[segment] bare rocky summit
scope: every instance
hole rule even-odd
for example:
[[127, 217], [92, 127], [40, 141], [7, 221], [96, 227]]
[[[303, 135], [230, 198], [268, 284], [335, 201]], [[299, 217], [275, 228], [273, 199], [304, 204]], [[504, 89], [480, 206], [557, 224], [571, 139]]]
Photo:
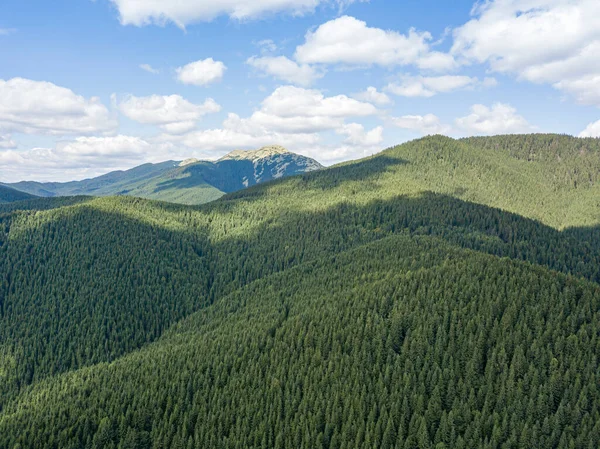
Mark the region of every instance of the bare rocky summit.
[[[324, 167], [314, 159], [291, 152], [279, 145], [269, 145], [256, 150], [234, 150], [221, 158], [216, 162], [229, 161], [249, 161], [253, 163], [254, 169], [254, 179], [255, 183], [265, 182], [271, 179], [277, 179], [286, 176], [318, 170]], [[245, 184], [254, 184], [247, 179]]]

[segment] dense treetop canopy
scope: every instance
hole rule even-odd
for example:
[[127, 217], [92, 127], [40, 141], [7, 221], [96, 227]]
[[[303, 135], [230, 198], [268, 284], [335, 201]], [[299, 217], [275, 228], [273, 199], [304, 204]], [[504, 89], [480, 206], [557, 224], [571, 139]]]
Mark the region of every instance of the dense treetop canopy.
[[34, 199], [0, 206], [0, 448], [373, 448], [597, 448], [600, 444], [600, 160], [600, 141], [552, 135], [525, 135], [456, 140], [436, 135], [389, 149], [373, 157], [241, 190], [209, 204], [192, 207], [126, 197]]

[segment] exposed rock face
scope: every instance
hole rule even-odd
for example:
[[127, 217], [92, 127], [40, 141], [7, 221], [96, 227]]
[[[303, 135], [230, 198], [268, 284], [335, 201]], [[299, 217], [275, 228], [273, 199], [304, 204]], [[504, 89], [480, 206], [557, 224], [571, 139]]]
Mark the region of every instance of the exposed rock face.
[[239, 150], [232, 151], [217, 161], [251, 161], [254, 167], [254, 182], [250, 182], [246, 177], [245, 181], [245, 185], [263, 182], [273, 179], [277, 179], [286, 176], [317, 170], [324, 167], [316, 160], [290, 152], [283, 147], [278, 145], [272, 145], [263, 147], [257, 150], [251, 150], [247, 151]]
[[270, 146], [266, 146], [256, 150], [235, 150], [222, 157], [220, 160], [233, 159], [239, 160], [241, 159], [250, 160], [254, 161], [259, 159], [272, 157], [278, 155], [295, 155], [295, 153], [291, 153], [283, 147], [278, 145], [272, 145]]
[[199, 159], [193, 158], [188, 158], [179, 163], [179, 167], [181, 167], [195, 163], [200, 161]]

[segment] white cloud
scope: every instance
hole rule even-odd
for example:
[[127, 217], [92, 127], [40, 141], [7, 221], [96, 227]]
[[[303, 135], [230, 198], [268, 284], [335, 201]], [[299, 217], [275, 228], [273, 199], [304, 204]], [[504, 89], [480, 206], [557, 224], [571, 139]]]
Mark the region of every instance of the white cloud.
[[152, 67], [151, 65], [147, 64], [142, 64], [138, 66], [145, 71], [153, 74], [157, 74], [160, 72], [159, 70]]
[[492, 77], [485, 77], [482, 83], [481, 84], [482, 86], [487, 88], [496, 87], [498, 84], [498, 82], [496, 78]]
[[247, 118], [243, 118], [231, 112], [220, 128], [193, 132], [180, 136], [163, 135], [162, 140], [183, 144], [191, 148], [202, 148], [208, 151], [222, 152], [238, 148], [253, 148], [274, 143], [278, 143], [290, 149], [299, 149], [305, 154], [311, 154], [321, 160], [325, 159], [319, 154], [314, 152], [314, 148], [320, 147], [321, 132], [334, 130], [339, 134], [347, 136], [348, 147], [364, 144], [372, 145], [379, 140], [382, 130], [379, 128], [366, 132], [356, 124], [346, 125], [345, 119], [352, 117], [362, 117], [375, 114], [377, 110], [373, 105], [341, 95], [326, 97], [320, 91], [290, 86], [281, 86], [262, 101], [260, 109]]
[[522, 133], [531, 132], [534, 128], [529, 124], [525, 118], [517, 114], [516, 109], [507, 104], [497, 103], [490, 108], [484, 105], [478, 104], [472, 106], [470, 115], [456, 119], [456, 125], [463, 130], [471, 134], [501, 134]]
[[92, 158], [102, 158], [103, 160], [108, 156], [112, 157], [117, 156], [122, 159], [140, 155], [146, 153], [151, 145], [148, 142], [138, 137], [118, 135], [113, 137], [78, 137], [73, 141], [59, 142], [56, 147], [56, 154], [68, 156], [69, 160], [75, 161]]
[[383, 149], [379, 146], [363, 146], [344, 143], [331, 143], [327, 144], [317, 143], [310, 146], [304, 147], [301, 149], [301, 153], [313, 158], [326, 165], [332, 164], [344, 161], [366, 157], [368, 155], [375, 154]]
[[383, 143], [383, 126], [378, 126], [367, 132], [362, 124], [354, 123], [343, 125], [343, 126], [336, 131], [339, 134], [347, 136], [344, 142], [349, 145], [356, 146], [363, 148], [371, 148]]
[[409, 115], [398, 117], [391, 117], [390, 121], [397, 127], [410, 130], [415, 131], [423, 135], [440, 134], [447, 134], [451, 132], [451, 127], [448, 125], [442, 124], [439, 118], [433, 114], [427, 114], [423, 116], [419, 115]]
[[0, 28], [0, 36], [4, 36], [12, 34], [16, 32], [16, 29], [12, 28]]
[[277, 143], [291, 149], [313, 145], [318, 142], [319, 137], [316, 133], [296, 131], [282, 132], [271, 127], [267, 127], [251, 119], [242, 119], [236, 114], [230, 113], [220, 128], [191, 132], [180, 137], [176, 137], [168, 135], [162, 136], [163, 141], [180, 143], [190, 148], [201, 148], [205, 151], [216, 152], [218, 156], [230, 150], [242, 148], [249, 149]]
[[175, 1], [153, 0], [111, 0], [119, 10], [121, 24], [126, 25], [144, 26], [150, 24], [164, 25], [170, 21], [182, 28], [189, 24], [205, 21], [210, 21], [220, 16], [225, 15], [236, 20], [246, 20], [255, 19], [270, 14], [283, 12], [295, 15], [300, 15], [313, 12], [317, 6], [330, 4], [341, 8], [354, 2], [354, 0], [223, 0], [219, 1], [211, 0], [181, 0]]
[[267, 130], [286, 133], [313, 133], [321, 131], [332, 130], [339, 128], [344, 124], [344, 119], [350, 117], [362, 117], [375, 114], [377, 110], [372, 104], [358, 101], [343, 95], [325, 97], [319, 90], [312, 90], [291, 86], [283, 86], [278, 88], [262, 102], [260, 110], [256, 111], [247, 119], [242, 119], [249, 130], [256, 127]]
[[72, 141], [64, 141], [58, 142], [55, 148], [35, 148], [25, 151], [18, 151], [12, 150], [0, 151], [0, 170], [3, 174], [3, 182], [13, 182], [25, 179], [43, 181], [65, 181], [96, 176], [114, 170], [127, 169], [144, 162], [171, 159], [166, 154], [173, 150], [172, 145], [165, 143], [153, 143], [138, 137], [119, 135], [108, 137], [79, 137]]
[[492, 71], [516, 74], [519, 78], [538, 83], [550, 83], [555, 87], [573, 95], [579, 102], [600, 105], [600, 95], [595, 94], [599, 86], [600, 60], [597, 56], [600, 51], [600, 3], [596, 0], [497, 0], [483, 2], [475, 8], [473, 19], [455, 30], [452, 53], [464, 63], [488, 63]]
[[600, 106], [600, 70], [598, 74], [586, 76], [574, 79], [567, 79], [554, 83], [553, 86], [570, 94], [575, 97], [576, 101], [582, 104]]
[[260, 52], [263, 54], [270, 54], [274, 52], [278, 49], [278, 47], [274, 41], [270, 39], [265, 39], [256, 43], [256, 45], [260, 48]]
[[330, 97], [326, 97], [318, 90], [312, 90], [291, 86], [283, 86], [278, 88], [262, 102], [262, 110], [266, 113], [283, 117], [292, 117], [296, 116], [309, 117], [321, 116], [326, 117], [337, 117], [366, 116], [375, 114], [377, 111], [373, 105], [350, 98], [344, 95], [339, 95]]
[[447, 53], [436, 51], [432, 51], [423, 55], [416, 61], [416, 65], [423, 70], [428, 70], [432, 71], [439, 72], [449, 71], [455, 69], [458, 65], [453, 56]]
[[600, 120], [597, 121], [589, 124], [579, 135], [579, 137], [600, 137]]
[[247, 123], [248, 127], [259, 127], [279, 132], [298, 134], [296, 133], [313, 133], [321, 131], [325, 131], [334, 129], [343, 125], [343, 118], [327, 116], [311, 116], [299, 115], [286, 117], [274, 114], [267, 113], [261, 110], [253, 113], [249, 119], [244, 119], [244, 123]]
[[213, 60], [213, 58], [207, 58], [207, 59], [195, 61], [184, 66], [176, 69], [178, 80], [183, 83], [200, 86], [204, 86], [221, 80], [227, 68], [223, 62]]
[[391, 99], [384, 93], [379, 91], [374, 87], [370, 86], [364, 91], [353, 95], [353, 98], [380, 106], [387, 105], [392, 103]]
[[310, 63], [361, 65], [368, 65], [377, 64], [383, 66], [405, 65], [414, 64], [424, 69], [441, 70], [449, 70], [455, 67], [456, 63], [451, 55], [447, 55], [437, 52], [431, 52], [429, 42], [433, 36], [427, 32], [419, 32], [412, 29], [405, 35], [394, 31], [368, 27], [365, 22], [349, 16], [344, 16], [325, 23], [320, 26], [314, 31], [309, 31], [305, 37], [305, 43], [296, 48], [295, 59], [302, 63]]
[[0, 79], [0, 131], [56, 135], [101, 133], [114, 131], [118, 124], [107, 109], [97, 97], [85, 98], [66, 88], [47, 82], [34, 81], [21, 78], [14, 78], [7, 81]]
[[390, 92], [400, 96], [411, 97], [431, 97], [439, 93], [446, 93], [455, 90], [468, 87], [473, 87], [479, 83], [478, 79], [474, 77], [454, 75], [447, 75], [435, 77], [413, 76], [404, 76], [400, 84], [395, 83], [391, 83], [385, 88]]
[[[367, 131], [358, 123], [346, 123], [347, 119], [371, 116], [378, 112], [374, 105], [341, 95], [326, 96], [318, 90], [283, 85], [264, 99], [259, 108], [246, 118], [230, 113], [219, 128], [176, 133], [185, 129], [188, 122], [194, 122], [200, 115], [219, 108], [209, 100], [197, 106], [178, 96], [127, 97], [118, 104], [119, 109], [134, 120], [159, 126], [166, 132], [155, 138], [144, 138], [120, 135], [109, 137], [79, 137], [70, 141], [61, 141], [53, 148], [36, 148], [26, 151], [0, 150], [0, 171], [5, 181], [16, 181], [24, 178], [44, 180], [58, 180], [81, 179], [119, 169], [127, 169], [145, 162], [153, 162], [190, 157], [214, 158], [234, 149], [249, 149], [271, 144], [280, 144], [288, 148], [324, 161], [337, 161], [346, 157], [360, 156], [366, 151], [375, 152], [382, 139], [383, 128], [379, 126]], [[324, 131], [344, 137], [341, 143], [322, 143]]]
[[177, 95], [164, 96], [156, 95], [145, 97], [141, 97], [129, 96], [119, 104], [120, 111], [126, 116], [131, 119], [144, 124], [150, 124], [160, 126], [164, 131], [175, 134], [186, 132], [191, 130], [196, 126], [196, 122], [204, 115], [210, 113], [215, 113], [221, 111], [221, 106], [211, 98], [206, 99], [203, 104], [194, 104]]
[[323, 72], [316, 69], [306, 64], [299, 64], [291, 60], [284, 56], [270, 56], [258, 57], [254, 56], [245, 61], [251, 66], [268, 74], [284, 81], [296, 84], [303, 86], [307, 86], [323, 76]]
[[300, 88], [292, 86], [283, 86], [278, 88], [261, 102], [261, 108], [253, 113], [249, 118], [241, 118], [235, 114], [230, 114], [223, 126], [226, 130], [256, 136], [262, 136], [274, 134], [288, 134], [311, 135], [318, 132], [337, 129], [343, 126], [345, 118], [354, 117], [361, 117], [375, 114], [377, 110], [373, 105], [355, 100], [343, 95], [325, 97], [320, 91]]
[[16, 148], [17, 144], [12, 140], [10, 135], [0, 135], [0, 149], [11, 149]]
[[[18, 152], [13, 150], [8, 150], [6, 151], [0, 151], [0, 167], [5, 169], [13, 164], [22, 163], [23, 159], [24, 159], [22, 155]], [[3, 175], [3, 182], [12, 182], [12, 180], [6, 180]]]

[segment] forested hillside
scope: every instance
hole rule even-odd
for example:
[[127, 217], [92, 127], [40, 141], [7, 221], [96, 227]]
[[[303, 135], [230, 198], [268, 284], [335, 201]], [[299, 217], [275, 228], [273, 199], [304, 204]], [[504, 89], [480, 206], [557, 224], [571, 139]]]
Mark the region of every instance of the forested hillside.
[[457, 139], [433, 136], [395, 147], [371, 158], [244, 189], [204, 206], [190, 207], [123, 197], [32, 200], [0, 207], [0, 447], [277, 448], [595, 448], [600, 446], [600, 233], [599, 140], [550, 135]]
[[166, 161], [166, 162], [155, 164], [144, 164], [128, 170], [111, 172], [104, 175], [79, 181], [63, 182], [45, 182], [23, 181], [10, 184], [10, 187], [33, 194], [44, 197], [87, 195], [95, 195], [100, 196], [115, 195], [128, 186], [135, 186], [162, 173], [169, 171], [178, 166], [179, 163], [175, 161]]
[[0, 204], [13, 202], [18, 201], [34, 199], [36, 196], [26, 193], [22, 192], [6, 186], [0, 185]]

